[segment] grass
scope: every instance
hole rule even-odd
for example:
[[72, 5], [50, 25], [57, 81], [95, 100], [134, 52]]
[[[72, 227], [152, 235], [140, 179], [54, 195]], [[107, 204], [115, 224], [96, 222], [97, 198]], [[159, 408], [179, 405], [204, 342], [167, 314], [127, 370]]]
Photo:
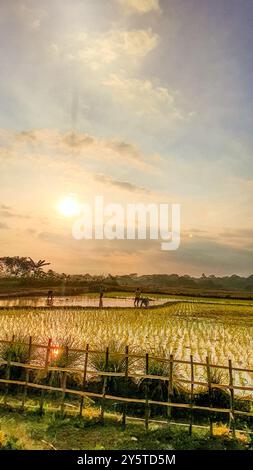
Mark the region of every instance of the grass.
[[233, 439], [228, 433], [228, 429], [222, 425], [216, 428], [216, 434], [213, 438], [209, 437], [206, 430], [196, 428], [190, 437], [188, 430], [179, 426], [150, 424], [149, 431], [145, 432], [143, 423], [129, 420], [124, 432], [121, 427], [120, 421], [121, 415], [114, 413], [106, 413], [105, 425], [99, 424], [99, 409], [93, 406], [86, 406], [82, 418], [75, 417], [70, 414], [62, 418], [58, 416], [53, 401], [48, 407], [44, 415], [40, 416], [34, 411], [18, 412], [17, 403], [13, 400], [11, 408], [7, 409], [0, 407], [0, 449], [65, 450], [156, 450], [197, 449], [217, 450], [235, 449], [244, 450], [250, 447], [250, 441], [244, 433], [237, 434], [237, 438]]

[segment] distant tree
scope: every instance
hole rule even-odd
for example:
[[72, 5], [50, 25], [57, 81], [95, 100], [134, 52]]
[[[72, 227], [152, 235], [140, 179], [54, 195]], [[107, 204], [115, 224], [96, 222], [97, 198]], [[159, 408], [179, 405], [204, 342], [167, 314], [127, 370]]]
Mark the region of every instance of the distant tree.
[[30, 275], [38, 276], [44, 274], [43, 267], [48, 265], [51, 263], [46, 263], [45, 260], [40, 260], [36, 262], [29, 257], [23, 257], [15, 256], [13, 257], [4, 257], [0, 258], [0, 264], [1, 268], [0, 268], [2, 275], [7, 276], [17, 276], [15, 277], [32, 276]]
[[4, 257], [0, 258], [1, 268], [3, 275], [8, 276], [19, 276], [19, 277], [30, 273], [31, 267], [29, 260], [25, 257], [13, 256], [15, 257]]
[[88, 273], [87, 273], [83, 275], [83, 279], [87, 281], [90, 281], [94, 278]]
[[57, 276], [57, 273], [51, 269], [50, 268], [47, 272], [47, 277], [54, 278], [58, 277]]
[[39, 275], [43, 273], [43, 267], [50, 265], [50, 263], [48, 263], [44, 260], [40, 260], [36, 262], [32, 259], [29, 256], [29, 258], [31, 265], [32, 268], [31, 269], [32, 273], [36, 276], [41, 276]]

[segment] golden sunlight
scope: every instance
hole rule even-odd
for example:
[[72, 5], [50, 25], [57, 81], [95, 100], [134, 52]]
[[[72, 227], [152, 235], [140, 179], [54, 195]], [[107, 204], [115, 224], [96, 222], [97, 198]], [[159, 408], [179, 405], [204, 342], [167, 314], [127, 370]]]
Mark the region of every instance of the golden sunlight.
[[62, 199], [59, 202], [58, 206], [58, 210], [62, 216], [66, 217], [72, 217], [76, 216], [80, 214], [80, 204], [77, 199], [75, 195], [71, 194], [67, 196], [66, 196]]

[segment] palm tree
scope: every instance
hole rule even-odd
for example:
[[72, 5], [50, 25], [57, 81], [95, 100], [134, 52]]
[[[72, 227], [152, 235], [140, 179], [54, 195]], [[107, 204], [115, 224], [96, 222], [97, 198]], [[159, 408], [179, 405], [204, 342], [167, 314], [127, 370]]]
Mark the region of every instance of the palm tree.
[[43, 271], [43, 269], [42, 268], [51, 264], [52, 263], [48, 263], [44, 260], [40, 260], [36, 262], [29, 257], [29, 258], [31, 265], [31, 270], [34, 274], [35, 275], [40, 275]]

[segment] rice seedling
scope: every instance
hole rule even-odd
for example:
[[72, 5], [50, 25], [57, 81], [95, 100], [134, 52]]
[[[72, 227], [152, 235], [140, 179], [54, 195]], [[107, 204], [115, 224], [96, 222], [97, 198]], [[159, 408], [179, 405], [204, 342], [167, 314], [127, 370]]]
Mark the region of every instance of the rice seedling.
[[[27, 310], [13, 309], [0, 311], [0, 325], [1, 337], [11, 339], [12, 334], [19, 335], [23, 333], [25, 323], [26, 329], [26, 334], [35, 337], [37, 341], [45, 344], [50, 336], [56, 348], [56, 356], [51, 358], [52, 363], [66, 364], [65, 344], [61, 338], [74, 338], [76, 347], [85, 349], [85, 344], [89, 342], [90, 348], [104, 350], [109, 345], [109, 370], [124, 372], [124, 356], [117, 357], [113, 353], [119, 349], [123, 352], [127, 344], [131, 350], [142, 354], [148, 352], [152, 355], [157, 355], [161, 350], [166, 358], [171, 352], [176, 359], [188, 360], [192, 353], [194, 360], [205, 362], [207, 354], [211, 357], [213, 363], [227, 365], [229, 357], [234, 365], [251, 368], [253, 363], [253, 308], [250, 304], [244, 307], [227, 303], [207, 304], [195, 302], [180, 302], [156, 308], [132, 310], [128, 309], [102, 309], [64, 308], [55, 310], [45, 309], [31, 309]], [[253, 385], [253, 375], [247, 372], [243, 373], [237, 372], [234, 379], [237, 384]], [[95, 370], [104, 370], [105, 355], [91, 358], [90, 367]], [[68, 358], [68, 364], [81, 363], [81, 358]], [[129, 365], [133, 370], [137, 370], [141, 367], [139, 363]], [[189, 376], [189, 371], [182, 364], [182, 374]], [[201, 379], [202, 371], [196, 371], [196, 379]]]

